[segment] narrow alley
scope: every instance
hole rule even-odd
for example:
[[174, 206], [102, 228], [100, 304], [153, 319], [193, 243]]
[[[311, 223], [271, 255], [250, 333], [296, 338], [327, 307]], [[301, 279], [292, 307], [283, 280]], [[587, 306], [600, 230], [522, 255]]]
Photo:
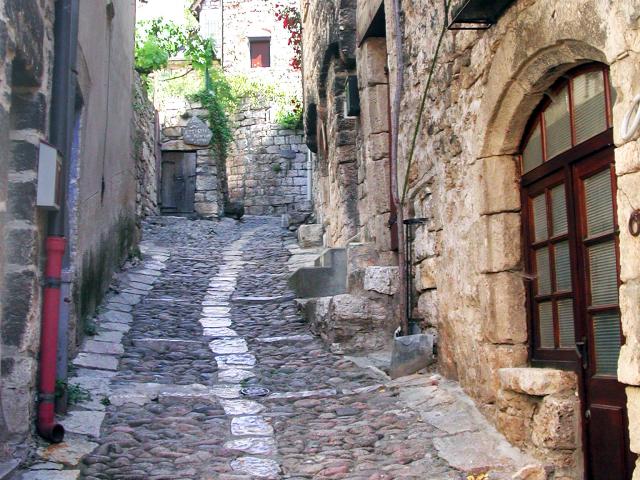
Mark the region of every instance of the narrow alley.
[[[92, 393], [63, 420], [68, 433], [64, 443], [40, 449], [24, 479], [197, 479], [236, 480], [253, 478], [444, 479], [466, 478], [462, 470], [484, 472], [490, 469], [514, 473], [518, 463], [527, 461], [501, 443], [471, 404], [460, 406], [463, 395], [435, 374], [414, 375], [392, 383], [379, 369], [357, 367], [352, 358], [333, 354], [308, 330], [287, 287], [287, 246], [294, 242], [293, 234], [281, 228], [277, 219], [254, 217], [243, 221], [195, 221], [176, 217], [154, 217], [146, 222], [142, 263], [119, 276], [118, 291], [109, 295], [97, 319], [97, 335], [87, 341], [76, 359], [71, 381]], [[475, 443], [475, 452], [464, 450]]]
[[0, 0], [0, 365], [0, 480], [640, 480], [640, 0]]

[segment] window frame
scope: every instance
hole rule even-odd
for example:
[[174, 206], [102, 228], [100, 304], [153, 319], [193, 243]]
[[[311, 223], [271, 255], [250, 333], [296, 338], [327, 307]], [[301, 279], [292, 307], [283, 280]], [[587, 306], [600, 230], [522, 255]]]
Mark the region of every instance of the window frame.
[[[265, 36], [263, 37], [251, 37], [247, 40], [249, 40], [250, 66], [252, 69], [257, 68], [271, 68], [271, 36]], [[268, 65], [264, 65], [263, 63], [259, 66], [254, 65], [254, 54], [253, 47], [258, 44], [266, 44], [268, 53]]]
[[[551, 87], [550, 92], [556, 94], [567, 86], [570, 104], [571, 148], [551, 158], [546, 157], [546, 136], [544, 121], [544, 112], [551, 102], [549, 97], [543, 99], [529, 118], [520, 147], [520, 187], [522, 211], [522, 221], [523, 257], [527, 272], [538, 272], [532, 268], [535, 262], [535, 247], [543, 243], [554, 244], [554, 237], [549, 231], [549, 238], [541, 242], [533, 241], [532, 232], [534, 226], [531, 199], [561, 183], [564, 183], [568, 218], [568, 231], [566, 236], [568, 240], [572, 270], [572, 291], [570, 295], [553, 291], [548, 297], [554, 300], [569, 296], [573, 298], [574, 310], [575, 339], [583, 338], [587, 333], [580, 319], [583, 314], [582, 307], [586, 302], [584, 287], [584, 271], [579, 262], [579, 223], [571, 212], [580, 212], [576, 182], [573, 170], [576, 163], [587, 157], [592, 157], [614, 146], [613, 137], [611, 101], [612, 94], [607, 65], [597, 64], [588, 64], [571, 70], [564, 75]], [[606, 130], [578, 144], [575, 143], [576, 136], [574, 116], [575, 107], [573, 101], [572, 82], [574, 78], [593, 71], [602, 71], [605, 84], [605, 100]], [[536, 278], [531, 278], [526, 284], [526, 306], [529, 343], [529, 359], [532, 366], [551, 367], [572, 370], [576, 368], [578, 357], [575, 350], [567, 347], [563, 348], [543, 349], [539, 347], [540, 339], [536, 297]], [[523, 152], [537, 125], [541, 126], [542, 163], [528, 172], [524, 172]], [[554, 339], [558, 338], [558, 325], [554, 322]], [[555, 303], [553, 303], [554, 320], [557, 316]], [[555, 267], [549, 250], [551, 269]], [[545, 203], [549, 209], [548, 196]], [[551, 221], [547, 211], [547, 222]], [[553, 286], [555, 281], [551, 270]], [[578, 268], [574, 267], [578, 261]]]

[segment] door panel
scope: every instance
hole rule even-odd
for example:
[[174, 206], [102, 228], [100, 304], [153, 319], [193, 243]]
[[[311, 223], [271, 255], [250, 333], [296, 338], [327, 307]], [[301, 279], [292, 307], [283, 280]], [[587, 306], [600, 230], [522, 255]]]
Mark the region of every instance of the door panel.
[[163, 158], [162, 162], [161, 179], [161, 187], [162, 211], [176, 211], [176, 195], [174, 181], [174, 177], [176, 173], [176, 164], [174, 160], [170, 158]]
[[629, 447], [625, 386], [617, 381], [617, 366], [620, 348], [623, 342], [618, 302], [619, 278], [619, 257], [615, 173], [613, 166], [613, 148], [607, 148], [573, 162], [527, 186], [523, 191], [525, 225], [526, 261], [533, 280], [528, 287], [533, 337], [534, 357], [538, 362], [551, 361], [561, 363], [564, 368], [577, 370], [582, 380], [580, 389], [584, 415], [586, 478], [593, 480], [630, 480], [635, 458]]
[[579, 318], [587, 346], [586, 351], [588, 356], [583, 374], [585, 390], [584, 406], [589, 449], [587, 453], [591, 477], [596, 480], [614, 478], [623, 480], [630, 479], [635, 456], [630, 452], [624, 385], [617, 381], [617, 366], [620, 349], [623, 342], [618, 302], [619, 276], [619, 254], [615, 191], [616, 176], [613, 167], [613, 149], [607, 149], [579, 162], [573, 167], [574, 187], [577, 197], [579, 267], [582, 272], [581, 286], [584, 300]]
[[189, 214], [194, 212], [196, 169], [196, 152], [163, 152], [162, 157], [162, 182], [161, 186], [162, 196], [162, 211], [165, 213], [180, 213]]
[[590, 420], [589, 453], [591, 468], [591, 479], [598, 480], [618, 479], [623, 480], [630, 477], [626, 465], [624, 450], [619, 447], [625, 444], [626, 419], [623, 408], [609, 405], [600, 405], [595, 403], [590, 405]]

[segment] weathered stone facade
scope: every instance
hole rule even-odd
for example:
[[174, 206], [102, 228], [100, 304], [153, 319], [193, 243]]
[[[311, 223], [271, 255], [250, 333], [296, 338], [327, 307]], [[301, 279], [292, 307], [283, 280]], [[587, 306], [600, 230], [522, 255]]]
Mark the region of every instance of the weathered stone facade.
[[0, 55], [3, 59], [3, 67], [0, 71], [0, 148], [2, 152], [0, 166], [0, 234], [3, 241], [0, 250], [0, 300], [1, 304], [0, 321], [2, 336], [0, 347], [2, 371], [0, 387], [0, 458], [11, 453], [5, 442], [23, 438], [29, 433], [34, 405], [37, 354], [40, 328], [41, 288], [41, 244], [44, 238], [46, 213], [35, 208], [38, 149], [39, 141], [48, 137], [52, 66], [53, 1], [39, 2], [5, 1], [0, 9]]
[[[362, 48], [356, 48], [356, 4], [352, 1], [307, 2], [303, 13], [304, 55], [305, 128], [307, 144], [314, 153], [312, 164], [314, 210], [318, 221], [325, 230], [324, 242], [326, 247], [345, 249], [347, 267], [338, 274], [346, 276], [346, 290], [342, 295], [306, 300], [306, 313], [315, 330], [328, 342], [338, 344], [342, 350], [351, 352], [389, 347], [399, 320], [396, 295], [398, 280], [397, 261], [391, 234], [393, 218], [390, 197], [388, 79], [386, 73], [386, 48], [383, 40], [374, 39]], [[348, 111], [349, 81], [356, 79], [361, 108], [359, 114]], [[395, 273], [385, 278], [388, 284], [383, 287], [371, 280], [385, 280], [374, 273], [389, 268]]]
[[246, 100], [232, 120], [234, 128], [233, 141], [226, 162], [228, 187], [230, 200], [244, 203], [246, 213], [252, 215], [275, 215], [308, 211], [310, 202], [308, 187], [308, 171], [307, 148], [303, 141], [303, 131], [285, 130], [271, 119], [274, 110], [268, 106], [254, 105]]
[[[637, 49], [640, 5], [636, 2], [525, 0], [514, 2], [488, 31], [447, 31], [417, 139], [414, 165], [410, 168], [405, 218], [423, 217], [428, 223], [418, 228], [415, 246], [416, 272], [415, 284], [419, 294], [416, 312], [425, 326], [438, 328], [440, 369], [449, 377], [456, 378], [511, 441], [553, 464], [556, 478], [583, 478], [583, 412], [575, 376], [550, 368], [531, 368], [529, 352], [530, 335], [526, 304], [527, 277], [523, 255], [519, 156], [527, 122], [548, 89], [570, 69], [586, 63], [608, 65], [613, 91], [613, 126], [620, 239], [620, 302], [625, 343], [621, 350], [617, 380], [626, 384], [632, 452], [640, 450], [636, 433], [640, 428], [637, 403], [640, 384], [640, 329], [638, 291], [637, 239], [627, 229], [631, 212], [640, 205], [640, 191], [637, 179], [637, 136], [628, 142], [621, 139], [620, 126], [639, 90]], [[360, 182], [360, 192], [383, 192], [386, 182], [370, 168], [389, 154], [381, 122], [386, 115], [383, 92], [372, 97], [389, 81], [392, 95], [396, 90], [397, 58], [392, 0], [359, 0], [355, 20], [348, 2], [310, 2], [305, 23], [305, 83], [308, 143], [322, 154], [322, 136], [327, 136], [326, 165], [320, 157], [314, 167], [316, 208], [334, 213], [326, 224], [330, 243], [337, 244], [360, 232], [367, 219], [366, 197], [360, 194], [361, 207], [358, 214], [343, 215], [340, 204], [354, 205], [352, 190]], [[402, 191], [407, 159], [421, 99], [444, 18], [441, 2], [428, 0], [400, 1], [404, 74], [399, 122], [398, 184]], [[355, 67], [348, 62], [354, 55], [343, 38], [354, 24], [358, 26], [355, 54], [362, 111], [357, 125], [359, 182], [330, 168], [347, 157], [333, 147], [343, 135], [353, 135], [351, 124], [336, 130], [327, 114], [337, 116], [330, 99], [341, 87], [333, 82], [332, 63], [341, 61], [349, 73]], [[389, 77], [370, 73], [372, 64], [389, 68]], [[386, 197], [370, 201], [386, 213]], [[382, 6], [387, 19], [381, 25], [374, 19]], [[376, 241], [377, 249], [384, 254], [389, 247]], [[327, 93], [324, 105], [315, 92]], [[532, 377], [541, 385], [528, 385]], [[454, 2], [454, 11], [462, 2]]]
[[[208, 111], [198, 104], [192, 104], [176, 98], [172, 103], [167, 103], [160, 112], [160, 123], [162, 127], [161, 146], [162, 152], [190, 152], [196, 154], [195, 177], [195, 198], [193, 207], [196, 214], [203, 217], [222, 217], [227, 194], [225, 158], [220, 158], [213, 147], [186, 143], [184, 137], [185, 129], [192, 118], [200, 118], [203, 122], [208, 123]], [[165, 188], [164, 184], [161, 188]]]
[[[0, 404], [0, 457], [7, 441], [22, 440], [32, 431], [36, 404], [36, 384], [41, 321], [43, 268], [45, 260], [43, 245], [47, 230], [48, 211], [36, 207], [38, 149], [41, 141], [50, 142], [51, 126], [54, 25], [57, 20], [54, 1], [4, 1], [0, 10], [0, 53], [4, 67], [0, 73], [0, 148], [4, 152], [0, 168], [0, 235], [3, 239], [0, 257], [0, 287], [2, 340], [0, 348], [2, 371]], [[78, 57], [74, 72], [77, 82], [76, 111], [71, 158], [67, 158], [68, 178], [62, 179], [68, 192], [65, 213], [68, 258], [64, 261], [64, 306], [60, 358], [66, 358], [66, 349], [73, 350], [84, 331], [80, 320], [92, 313], [114, 271], [135, 243], [135, 167], [131, 127], [133, 74], [133, 35], [135, 8], [134, 1], [119, 2], [108, 9], [104, 1], [82, 1], [79, 6], [79, 15], [83, 18], [78, 33]]]
[[137, 181], [136, 204], [137, 208], [136, 215], [139, 222], [147, 216], [160, 214], [159, 205], [160, 167], [161, 157], [159, 123], [156, 109], [150, 101], [138, 75], [136, 75], [136, 83], [134, 89], [134, 122], [135, 134], [134, 143], [136, 159], [136, 175]]

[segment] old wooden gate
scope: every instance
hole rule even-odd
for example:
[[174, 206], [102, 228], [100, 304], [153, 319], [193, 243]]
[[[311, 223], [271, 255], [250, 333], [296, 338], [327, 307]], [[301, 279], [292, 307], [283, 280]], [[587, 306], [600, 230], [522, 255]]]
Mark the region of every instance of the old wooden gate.
[[196, 152], [190, 152], [166, 151], [168, 152], [163, 152], [162, 159], [161, 187], [162, 197], [161, 209], [163, 213], [187, 214], [194, 213], [195, 190], [196, 178]]

